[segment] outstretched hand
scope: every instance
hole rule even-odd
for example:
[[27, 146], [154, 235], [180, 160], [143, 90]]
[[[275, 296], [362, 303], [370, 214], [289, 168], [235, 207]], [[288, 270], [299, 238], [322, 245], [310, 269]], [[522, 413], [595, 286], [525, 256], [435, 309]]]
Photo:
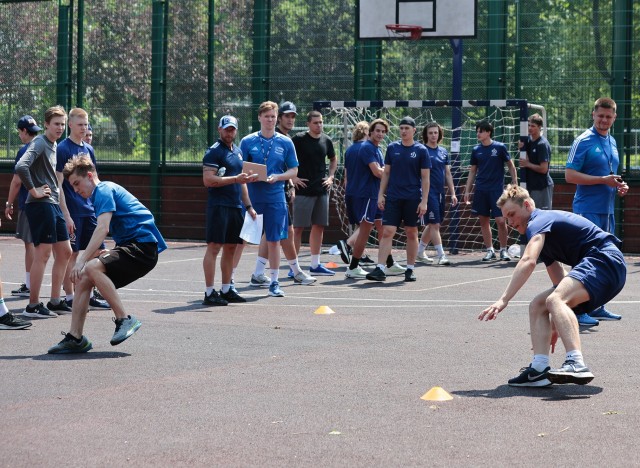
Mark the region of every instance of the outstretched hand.
[[508, 304], [500, 300], [493, 304], [482, 311], [478, 317], [479, 320], [483, 321], [495, 320], [500, 312], [505, 308]]

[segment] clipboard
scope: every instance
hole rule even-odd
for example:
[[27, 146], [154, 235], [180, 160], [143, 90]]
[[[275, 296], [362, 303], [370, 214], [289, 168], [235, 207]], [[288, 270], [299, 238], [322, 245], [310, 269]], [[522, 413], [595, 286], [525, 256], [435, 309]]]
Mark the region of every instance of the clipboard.
[[243, 172], [247, 174], [257, 174], [258, 176], [257, 180], [265, 182], [267, 179], [267, 169], [266, 165], [262, 164], [244, 161], [242, 168]]

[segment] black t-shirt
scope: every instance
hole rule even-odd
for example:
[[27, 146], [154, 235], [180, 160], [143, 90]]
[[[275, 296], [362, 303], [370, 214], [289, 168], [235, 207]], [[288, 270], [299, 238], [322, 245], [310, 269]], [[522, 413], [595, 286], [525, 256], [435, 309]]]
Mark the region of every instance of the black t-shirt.
[[[545, 137], [540, 137], [534, 141], [529, 137], [525, 146], [528, 160], [532, 163], [538, 165], [544, 162], [548, 162], [550, 165], [551, 153], [551, 147]], [[532, 170], [526, 170], [526, 182], [528, 190], [541, 190], [549, 186], [553, 186], [554, 184], [548, 170], [545, 174], [538, 173]]]
[[326, 159], [333, 159], [336, 157], [332, 141], [326, 134], [322, 133], [319, 138], [314, 138], [307, 132], [303, 132], [296, 135], [292, 138], [296, 151], [299, 164], [297, 177], [308, 180], [306, 188], [296, 188], [296, 194], [306, 196], [317, 196], [327, 193], [326, 189], [322, 187], [322, 180], [326, 175], [327, 171], [326, 166]]

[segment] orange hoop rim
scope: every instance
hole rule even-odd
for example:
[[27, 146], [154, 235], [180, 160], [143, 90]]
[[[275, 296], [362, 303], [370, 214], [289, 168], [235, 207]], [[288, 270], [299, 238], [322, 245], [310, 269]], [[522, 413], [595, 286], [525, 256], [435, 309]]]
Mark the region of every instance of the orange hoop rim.
[[403, 33], [408, 33], [411, 40], [417, 40], [421, 38], [423, 29], [422, 27], [417, 25], [399, 24], [388, 24], [384, 26], [389, 32], [398, 36], [403, 36]]

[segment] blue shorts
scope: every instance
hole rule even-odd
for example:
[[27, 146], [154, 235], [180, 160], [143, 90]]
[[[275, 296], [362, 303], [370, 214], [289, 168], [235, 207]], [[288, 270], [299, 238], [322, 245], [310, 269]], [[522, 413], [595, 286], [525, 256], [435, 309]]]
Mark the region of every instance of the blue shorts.
[[575, 213], [587, 219], [604, 231], [610, 233], [615, 234], [615, 216], [612, 214], [586, 213]]
[[243, 240], [239, 237], [244, 221], [243, 211], [242, 208], [222, 206], [208, 206], [206, 213], [206, 242], [220, 244], [242, 244]]
[[443, 193], [431, 192], [430, 190], [428, 197], [428, 204], [426, 216], [428, 224], [440, 224], [444, 221], [445, 211], [445, 194]]
[[[86, 249], [97, 226], [97, 219], [95, 216], [77, 217], [72, 217], [75, 227], [75, 232], [70, 238], [72, 250], [74, 252], [78, 252]], [[102, 243], [99, 249], [104, 249], [106, 244]]]
[[257, 214], [263, 214], [263, 227], [265, 235], [267, 241], [272, 242], [278, 242], [283, 239], [287, 239], [288, 235], [288, 208], [286, 202], [278, 202], [276, 203], [253, 203], [253, 207]]
[[417, 215], [418, 207], [421, 201], [420, 199], [409, 200], [405, 199], [387, 199], [385, 205], [385, 209], [383, 214], [382, 223], [384, 225], [394, 226], [399, 227], [404, 220], [404, 227], [415, 227], [423, 220]]
[[377, 206], [377, 200], [372, 198], [358, 197], [347, 195], [345, 198], [347, 213], [350, 224], [354, 225], [358, 225], [363, 221], [373, 224], [376, 219], [381, 219], [382, 213]]
[[51, 244], [69, 240], [69, 236], [65, 220], [59, 205], [45, 202], [33, 202], [25, 204], [25, 212], [27, 216], [34, 246], [38, 246], [40, 243]]
[[497, 201], [503, 193], [503, 188], [498, 188], [500, 189], [486, 191], [482, 190], [474, 192], [471, 212], [477, 215], [497, 218], [503, 216], [501, 209], [496, 205]]
[[576, 314], [580, 314], [593, 311], [613, 299], [623, 288], [625, 284], [627, 269], [623, 254], [614, 244], [608, 243], [600, 247], [591, 249], [584, 258], [567, 275], [581, 282], [589, 293], [590, 300], [572, 308]]

